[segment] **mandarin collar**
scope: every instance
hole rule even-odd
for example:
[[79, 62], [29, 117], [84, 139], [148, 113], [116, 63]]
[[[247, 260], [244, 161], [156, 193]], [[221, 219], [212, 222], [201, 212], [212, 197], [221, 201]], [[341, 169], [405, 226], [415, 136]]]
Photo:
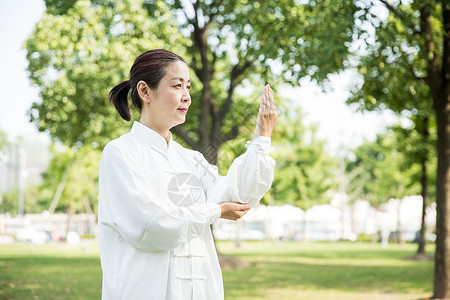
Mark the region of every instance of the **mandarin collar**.
[[136, 135], [140, 141], [150, 146], [156, 150], [166, 155], [168, 155], [170, 149], [172, 144], [172, 135], [169, 130], [169, 143], [167, 143], [165, 139], [158, 133], [150, 128], [137, 121], [134, 121], [133, 125], [130, 132], [134, 135]]

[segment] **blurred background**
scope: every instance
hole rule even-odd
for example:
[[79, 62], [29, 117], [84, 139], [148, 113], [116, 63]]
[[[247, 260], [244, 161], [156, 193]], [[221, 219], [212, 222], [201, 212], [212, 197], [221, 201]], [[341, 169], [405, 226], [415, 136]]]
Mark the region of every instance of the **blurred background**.
[[[437, 219], [437, 210], [448, 202], [448, 195], [436, 198], [436, 192], [446, 181], [436, 176], [439, 163], [444, 161], [437, 154], [444, 144], [438, 140], [438, 125], [445, 106], [435, 91], [447, 86], [446, 80], [439, 81], [446, 57], [443, 12], [450, 10], [445, 1], [325, 0], [266, 1], [110, 0], [3, 0], [0, 15], [0, 92], [0, 244], [9, 245], [24, 243], [40, 245], [66, 244], [79, 245], [88, 240], [95, 241], [98, 197], [98, 171], [101, 152], [106, 143], [129, 130], [132, 122], [123, 122], [108, 101], [108, 91], [126, 78], [136, 56], [149, 49], [164, 48], [183, 56], [191, 67], [192, 103], [186, 123], [173, 129], [176, 140], [185, 146], [199, 151], [225, 175], [233, 159], [245, 152], [244, 142], [252, 138], [262, 87], [268, 82], [275, 91], [280, 119], [272, 137], [272, 155], [277, 162], [273, 187], [259, 205], [238, 222], [219, 221], [214, 226], [215, 240], [230, 241], [240, 247], [243, 241], [300, 242], [370, 242], [385, 250], [390, 243], [409, 244], [411, 253], [426, 260], [436, 240], [436, 224], [448, 224], [448, 220]], [[139, 119], [139, 113], [134, 111], [132, 118]], [[439, 249], [448, 257], [449, 249]]]

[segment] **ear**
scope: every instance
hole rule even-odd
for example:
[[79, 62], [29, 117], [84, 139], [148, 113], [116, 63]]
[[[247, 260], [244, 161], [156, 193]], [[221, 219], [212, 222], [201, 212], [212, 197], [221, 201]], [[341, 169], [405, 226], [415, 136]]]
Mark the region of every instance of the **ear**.
[[150, 91], [151, 91], [148, 85], [143, 81], [139, 81], [136, 88], [140, 98], [141, 98], [144, 103], [149, 103], [150, 101]]

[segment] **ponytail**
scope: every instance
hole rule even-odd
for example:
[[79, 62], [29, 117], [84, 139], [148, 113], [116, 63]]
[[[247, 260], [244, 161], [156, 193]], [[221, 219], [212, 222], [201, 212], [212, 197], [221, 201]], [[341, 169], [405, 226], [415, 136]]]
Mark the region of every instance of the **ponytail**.
[[110, 103], [113, 103], [116, 109], [120, 115], [124, 120], [129, 121], [131, 120], [131, 115], [129, 106], [128, 101], [128, 93], [130, 89], [130, 81], [126, 80], [115, 86], [109, 93], [109, 97]]

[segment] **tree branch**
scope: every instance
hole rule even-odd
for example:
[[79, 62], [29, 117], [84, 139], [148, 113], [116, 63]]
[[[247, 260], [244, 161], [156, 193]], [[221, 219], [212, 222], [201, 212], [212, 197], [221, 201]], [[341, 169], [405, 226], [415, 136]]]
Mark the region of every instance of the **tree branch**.
[[240, 81], [240, 77], [253, 63], [253, 61], [247, 61], [241, 66], [237, 65], [233, 66], [230, 77], [230, 86], [228, 90], [228, 94], [226, 99], [220, 110], [219, 118], [220, 122], [221, 123], [228, 112], [231, 106], [232, 100], [232, 98], [234, 90], [241, 80]]
[[206, 78], [208, 72], [208, 68], [207, 47], [207, 37], [205, 27], [200, 28], [199, 22], [197, 8], [198, 10], [198, 1], [193, 4], [195, 15], [194, 21], [192, 24], [194, 27], [194, 31], [193, 33], [194, 37], [194, 41], [198, 47], [200, 54], [202, 65], [201, 70], [198, 75], [200, 74], [199, 78], [203, 83]]
[[418, 30], [413, 26], [415, 25], [410, 24], [409, 20], [406, 17], [406, 16], [401, 13], [398, 9], [394, 7], [386, 0], [377, 0], [379, 1], [386, 6], [386, 8], [390, 11], [402, 21], [406, 26], [412, 30], [415, 35], [420, 35], [421, 33], [422, 32]]
[[198, 78], [203, 84], [203, 89], [200, 101], [200, 111], [198, 128], [199, 138], [198, 142], [200, 147], [205, 147], [209, 142], [209, 125], [208, 127], [211, 103], [210, 103], [212, 94], [210, 84], [213, 72], [210, 70], [210, 66], [208, 60], [208, 52], [207, 35], [204, 27], [200, 27], [198, 10], [199, 8], [199, 1], [195, 1], [193, 5], [195, 14], [193, 25], [194, 26], [193, 37], [194, 48], [197, 48], [200, 54], [201, 66], [200, 68], [197, 64], [195, 71]]
[[222, 137], [224, 141], [225, 142], [236, 139], [239, 133], [239, 127], [240, 126], [236, 125], [231, 129], [231, 133], [230, 133], [224, 137]]
[[195, 65], [192, 65], [190, 66], [192, 70], [193, 69], [197, 77], [201, 80], [201, 76], [202, 72], [201, 74], [201, 69], [200, 69]]
[[198, 143], [192, 139], [184, 129], [182, 126], [176, 126], [172, 128], [172, 131], [184, 141], [193, 149], [198, 149], [200, 148]]
[[[425, 5], [420, 11], [420, 20], [421, 30], [423, 33], [423, 37], [425, 40], [425, 51], [424, 56], [428, 63], [428, 73], [426, 78], [427, 82], [430, 86], [439, 86], [442, 79], [440, 76], [439, 57], [436, 51], [436, 45], [433, 36], [432, 27], [430, 17], [430, 12], [428, 7], [429, 6]], [[431, 90], [435, 90], [438, 88], [434, 89]]]
[[433, 38], [432, 31], [433, 30], [431, 24], [430, 16], [430, 12], [424, 7], [420, 12], [420, 16], [421, 30], [424, 34], [426, 51], [426, 56], [429, 62], [430, 63], [437, 62], [438, 58], [436, 53], [435, 50], [435, 42]]

